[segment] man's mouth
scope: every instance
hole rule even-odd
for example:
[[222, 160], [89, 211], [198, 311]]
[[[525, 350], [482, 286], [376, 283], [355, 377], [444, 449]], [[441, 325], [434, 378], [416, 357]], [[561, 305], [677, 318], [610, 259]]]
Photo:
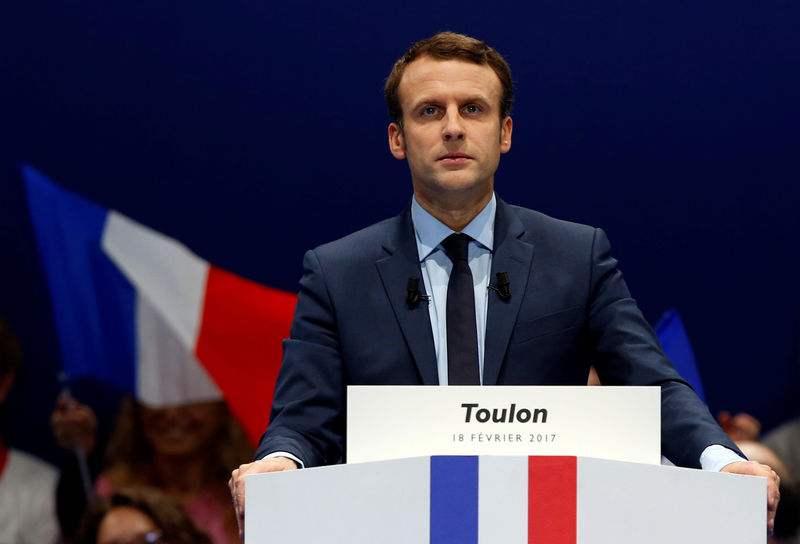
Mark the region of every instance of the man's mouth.
[[458, 164], [465, 163], [470, 160], [472, 160], [472, 157], [464, 153], [448, 153], [438, 158], [438, 161], [442, 162], [446, 164]]

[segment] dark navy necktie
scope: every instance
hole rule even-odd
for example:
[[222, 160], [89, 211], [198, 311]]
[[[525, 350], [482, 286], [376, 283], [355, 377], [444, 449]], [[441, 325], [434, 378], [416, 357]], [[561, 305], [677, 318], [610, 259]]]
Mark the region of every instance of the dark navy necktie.
[[468, 245], [472, 238], [462, 232], [449, 236], [441, 243], [453, 265], [448, 284], [446, 311], [448, 369], [448, 385], [480, 385], [474, 290], [472, 274], [467, 260]]

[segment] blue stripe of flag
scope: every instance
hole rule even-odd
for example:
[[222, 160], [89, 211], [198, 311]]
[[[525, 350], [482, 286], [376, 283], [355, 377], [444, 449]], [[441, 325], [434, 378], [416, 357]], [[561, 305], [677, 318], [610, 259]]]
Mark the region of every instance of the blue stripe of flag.
[[698, 366], [690, 343], [688, 335], [677, 310], [673, 308], [665, 312], [655, 327], [655, 331], [662, 346], [664, 352], [673, 364], [681, 377], [688, 382], [703, 402], [706, 401]]
[[430, 491], [430, 544], [478, 544], [478, 490], [479, 472], [477, 456], [432, 456], [431, 460]]
[[23, 166], [22, 171], [36, 240], [50, 292], [62, 361], [63, 369], [71, 379], [89, 376], [102, 382], [117, 386], [126, 392], [135, 393], [135, 290], [100, 247], [108, 210], [61, 188], [29, 166]]

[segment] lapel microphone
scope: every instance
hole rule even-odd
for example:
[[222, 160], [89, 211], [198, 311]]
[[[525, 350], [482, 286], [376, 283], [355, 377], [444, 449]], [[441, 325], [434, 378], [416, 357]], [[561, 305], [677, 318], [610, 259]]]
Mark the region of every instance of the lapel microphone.
[[[410, 308], [414, 308], [418, 305], [420, 301], [429, 302], [429, 296], [420, 293], [419, 287], [420, 279], [416, 277], [409, 277], [407, 284], [406, 302]], [[502, 300], [507, 302], [511, 298], [510, 281], [507, 272], [504, 271], [496, 273], [496, 285], [489, 284], [488, 288], [496, 292]]]
[[504, 271], [496, 273], [496, 285], [489, 284], [488, 288], [497, 292], [499, 296], [502, 300], [507, 302], [511, 298], [510, 281], [507, 272]]
[[420, 301], [429, 302], [429, 296], [420, 293], [419, 286], [420, 279], [416, 277], [409, 277], [407, 284], [407, 289], [406, 302], [410, 308], [414, 308], [418, 305]]

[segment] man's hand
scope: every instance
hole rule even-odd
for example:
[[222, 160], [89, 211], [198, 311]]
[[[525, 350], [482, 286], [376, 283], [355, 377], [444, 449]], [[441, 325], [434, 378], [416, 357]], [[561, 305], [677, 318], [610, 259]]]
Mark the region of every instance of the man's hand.
[[236, 514], [240, 538], [244, 538], [245, 493], [245, 476], [252, 474], [290, 470], [294, 470], [298, 468], [296, 462], [286, 457], [276, 457], [259, 460], [251, 463], [241, 465], [236, 469], [232, 471], [232, 475], [229, 481], [229, 486]]
[[780, 499], [779, 484], [780, 486], [780, 479], [774, 470], [768, 466], [754, 461], [743, 461], [731, 463], [722, 468], [721, 472], [765, 477], [767, 480], [767, 527], [769, 536], [773, 534], [776, 510]]
[[58, 396], [55, 409], [51, 417], [51, 424], [57, 443], [63, 448], [73, 451], [82, 448], [84, 453], [88, 454], [94, 449], [96, 441], [97, 423], [96, 417], [91, 408], [78, 402], [69, 395], [63, 393]]

